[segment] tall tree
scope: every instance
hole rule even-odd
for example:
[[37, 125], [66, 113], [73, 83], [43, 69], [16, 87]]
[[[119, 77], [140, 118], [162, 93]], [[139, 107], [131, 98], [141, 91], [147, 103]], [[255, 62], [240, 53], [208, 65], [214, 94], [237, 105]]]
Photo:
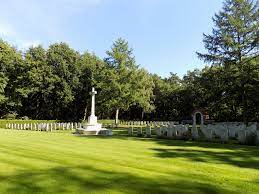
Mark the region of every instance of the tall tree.
[[0, 39], [0, 91], [0, 106], [1, 112], [5, 113], [10, 112], [18, 112], [20, 109], [22, 104], [21, 103], [22, 96], [23, 94], [20, 90], [19, 81], [24, 73], [24, 65], [21, 52], [18, 51], [18, 50], [11, 46], [7, 43]]
[[130, 106], [138, 104], [144, 111], [148, 111], [152, 109], [151, 101], [153, 84], [151, 79], [146, 71], [137, 67], [135, 59], [133, 55], [133, 50], [129, 47], [128, 42], [120, 38], [114, 42], [111, 50], [106, 52], [108, 57], [104, 59], [108, 67], [103, 75], [102, 81], [98, 84], [101, 91], [101, 95], [104, 100], [104, 106], [106, 106], [108, 110], [115, 110], [115, 123], [118, 123], [119, 114], [119, 110], [127, 111], [130, 107]]
[[26, 72], [26, 76], [24, 78], [26, 84], [23, 86], [27, 92], [26, 98], [24, 98], [23, 103], [23, 109], [22, 114], [30, 117], [36, 119], [49, 119], [53, 118], [53, 104], [52, 97], [54, 92], [55, 75], [54, 75], [51, 67], [47, 63], [47, 57], [46, 52], [42, 46], [33, 47], [29, 48], [25, 54], [25, 62], [28, 68]]
[[259, 35], [258, 31], [259, 27], [259, 7], [258, 1], [255, 2], [251, 0], [226, 0], [224, 3], [223, 10], [214, 16], [213, 21], [215, 25], [212, 31], [212, 35], [204, 35], [204, 40], [203, 40], [205, 47], [209, 52], [205, 54], [197, 53], [199, 57], [206, 62], [219, 63], [223, 65], [227, 71], [233, 71], [237, 70], [236, 77], [239, 81], [237, 90], [242, 92], [241, 96], [242, 100], [242, 105], [243, 119], [247, 124], [248, 118], [248, 89], [247, 85], [249, 77], [246, 76], [249, 74], [247, 66], [252, 59], [258, 58], [259, 46]]
[[153, 102], [153, 91], [154, 85], [153, 80], [151, 76], [145, 69], [141, 68], [134, 71], [132, 75], [132, 88], [134, 92], [133, 95], [135, 105], [136, 105], [142, 109], [141, 119], [143, 120], [144, 118], [144, 114], [146, 113], [150, 113], [155, 108]]
[[110, 110], [114, 109], [116, 110], [115, 121], [116, 125], [118, 122], [119, 110], [128, 110], [130, 106], [134, 101], [132, 85], [132, 77], [137, 67], [135, 63], [135, 58], [134, 58], [132, 49], [129, 49], [128, 42], [120, 38], [114, 42], [111, 50], [106, 52], [108, 56], [105, 61], [109, 67], [106, 72], [106, 77], [103, 83], [107, 86], [102, 85], [102, 90], [106, 97], [108, 93], [108, 98], [106, 101], [106, 105]]
[[78, 62], [80, 58], [80, 54], [72, 49], [65, 43], [55, 44], [51, 45], [47, 51], [47, 63], [51, 68], [53, 73], [54, 85], [54, 92], [52, 93], [53, 111], [54, 118], [63, 118], [67, 119], [71, 118], [72, 111], [69, 111], [75, 99], [75, 95], [79, 84], [79, 73]]
[[[101, 59], [93, 53], [86, 52], [82, 54], [78, 63], [79, 65], [79, 84], [76, 90], [76, 95], [74, 107], [74, 112], [77, 113], [76, 119], [80, 119], [84, 118], [84, 120], [86, 119], [87, 115], [87, 114], [90, 110], [90, 103], [91, 103], [90, 99], [89, 91], [91, 91], [91, 87], [96, 86], [98, 81], [100, 81], [101, 76], [99, 75], [105, 72], [105, 64], [102, 59]], [[102, 101], [97, 94], [97, 98], [96, 102], [98, 103], [96, 111], [98, 112], [98, 116], [100, 112], [102, 114], [107, 114], [107, 110], [101, 106], [102, 102]]]

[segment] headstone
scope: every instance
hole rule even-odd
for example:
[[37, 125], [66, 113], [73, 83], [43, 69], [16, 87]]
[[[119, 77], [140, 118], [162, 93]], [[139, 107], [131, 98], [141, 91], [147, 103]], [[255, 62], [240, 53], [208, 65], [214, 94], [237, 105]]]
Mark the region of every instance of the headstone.
[[227, 124], [225, 123], [217, 123], [213, 125], [210, 125], [212, 129], [216, 136], [220, 137], [221, 142], [224, 143], [228, 142], [229, 137], [228, 135], [228, 131]]
[[256, 132], [257, 128], [257, 123], [249, 123], [247, 127], [246, 126], [246, 130], [250, 131], [251, 132]]
[[151, 126], [147, 125], [146, 130], [146, 137], [151, 137]]
[[196, 126], [197, 125], [193, 125], [191, 130], [192, 138], [193, 140], [197, 140], [199, 138], [198, 134], [198, 130]]
[[161, 137], [162, 136], [161, 132], [161, 128], [157, 126], [155, 126], [156, 134], [157, 137]]
[[238, 137], [237, 138], [239, 143], [244, 144], [246, 143], [246, 131], [244, 130], [239, 130], [237, 134], [238, 134]]
[[182, 124], [178, 125], [179, 127], [178, 133], [180, 133], [178, 135], [180, 139], [187, 139], [188, 137], [188, 131], [189, 125], [183, 125]]
[[141, 127], [137, 129], [137, 134], [138, 136], [142, 136], [142, 127]]
[[168, 135], [169, 128], [168, 125], [164, 124], [163, 126], [162, 124], [162, 135], [165, 137], [169, 136]]
[[213, 132], [210, 124], [208, 125], [203, 125], [201, 126], [201, 130], [207, 141], [212, 141], [213, 137]]
[[133, 136], [133, 127], [129, 127], [131, 128], [128, 128], [128, 134], [129, 136]]
[[236, 138], [237, 134], [238, 131], [243, 129], [244, 127], [244, 125], [240, 125], [229, 123], [231, 124], [227, 125], [229, 136], [231, 138]]
[[228, 131], [226, 127], [224, 126], [222, 126], [221, 131], [221, 142], [224, 143], [228, 142], [229, 139], [228, 135]]
[[168, 127], [167, 137], [170, 138], [174, 137], [173, 136], [173, 129], [174, 131], [173, 127], [174, 127], [171, 123]]

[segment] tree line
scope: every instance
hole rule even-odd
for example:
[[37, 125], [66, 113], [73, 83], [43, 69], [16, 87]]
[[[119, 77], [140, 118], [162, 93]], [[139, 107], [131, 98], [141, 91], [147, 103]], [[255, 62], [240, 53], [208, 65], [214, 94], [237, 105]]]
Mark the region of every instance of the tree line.
[[132, 50], [125, 39], [120, 38], [114, 42], [110, 50], [106, 51], [106, 57], [103, 59], [90, 52], [79, 53], [64, 43], [57, 43], [50, 45], [46, 50], [41, 46], [32, 47], [25, 51], [20, 51], [3, 40], [0, 40], [0, 116], [12, 115], [20, 117], [24, 116], [34, 119], [80, 120], [86, 118], [90, 111], [90, 97], [89, 92], [94, 85], [99, 93], [96, 97], [97, 115], [101, 118], [116, 118], [116, 123], [119, 117], [123, 119], [174, 120], [190, 119], [191, 113], [196, 108], [206, 109], [212, 118], [219, 121], [254, 121], [259, 119], [259, 59], [258, 55], [259, 45], [259, 18], [258, 3], [250, 0], [226, 0], [221, 11], [213, 16], [214, 26], [210, 35], [204, 35], [204, 43], [207, 53], [196, 53], [200, 58], [209, 64], [200, 70], [189, 71], [181, 78], [172, 72], [168, 78], [163, 78], [158, 75], [149, 73], [137, 64]]

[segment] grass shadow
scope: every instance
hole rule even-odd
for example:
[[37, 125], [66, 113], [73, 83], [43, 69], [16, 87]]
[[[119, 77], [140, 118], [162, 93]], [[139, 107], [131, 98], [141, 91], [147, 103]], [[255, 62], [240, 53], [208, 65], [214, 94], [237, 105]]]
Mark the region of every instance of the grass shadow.
[[69, 167], [57, 167], [43, 170], [27, 171], [20, 171], [17, 175], [0, 176], [1, 183], [7, 185], [4, 190], [2, 189], [3, 193], [73, 193], [107, 193], [111, 192], [132, 193], [209, 193], [214, 194], [228, 192], [230, 192], [221, 187], [217, 187], [213, 184], [203, 183], [193, 180], [184, 179], [180, 176], [174, 180], [148, 178], [137, 176], [133, 174], [112, 171], [95, 168], [87, 165], [68, 168]]
[[102, 137], [97, 136], [93, 137], [87, 137], [90, 138], [100, 138], [109, 140], [115, 139], [140, 141], [153, 142], [157, 144], [162, 146], [166, 146], [166, 148], [150, 148], [155, 152], [155, 156], [161, 158], [185, 158], [197, 162], [204, 162], [213, 163], [228, 164], [239, 167], [246, 168], [255, 169], [259, 170], [259, 151], [258, 147], [234, 144], [224, 144], [205, 142], [186, 141], [180, 140], [174, 140], [138, 137], [120, 136]]

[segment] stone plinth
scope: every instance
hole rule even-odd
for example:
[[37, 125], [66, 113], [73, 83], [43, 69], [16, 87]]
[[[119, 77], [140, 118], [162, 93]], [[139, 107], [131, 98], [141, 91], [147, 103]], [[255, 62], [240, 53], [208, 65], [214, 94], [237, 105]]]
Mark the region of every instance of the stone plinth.
[[95, 96], [97, 93], [93, 87], [91, 92], [90, 93], [92, 97], [91, 115], [88, 118], [88, 123], [84, 126], [76, 129], [79, 134], [90, 135], [106, 135], [104, 136], [112, 135], [112, 131], [105, 128], [102, 128], [102, 124], [99, 124], [97, 121], [97, 117], [95, 115]]

